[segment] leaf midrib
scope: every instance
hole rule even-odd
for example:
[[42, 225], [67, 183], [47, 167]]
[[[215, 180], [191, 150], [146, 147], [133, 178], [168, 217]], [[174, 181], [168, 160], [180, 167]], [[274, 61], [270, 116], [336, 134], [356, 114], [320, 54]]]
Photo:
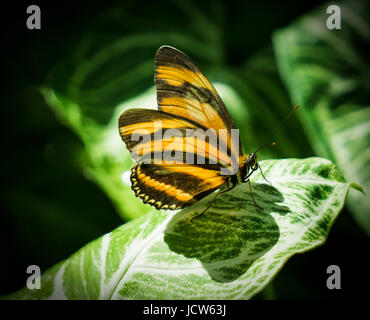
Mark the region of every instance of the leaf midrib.
[[[156, 226], [154, 230], [150, 235], [145, 238], [141, 238], [142, 234], [144, 233], [147, 226], [152, 220], [151, 217], [149, 217], [140, 233], [134, 241], [132, 241], [127, 250], [126, 255], [132, 250], [136, 251], [137, 253], [127, 259], [126, 265], [121, 273], [122, 273], [121, 279], [117, 283], [117, 284], [112, 291], [108, 298], [110, 300], [117, 295], [117, 291], [121, 288], [121, 283], [124, 283], [126, 279], [130, 273], [129, 270], [133, 268], [139, 257], [146, 252], [147, 247], [151, 245], [156, 237], [162, 234], [163, 229], [165, 228], [168, 222], [172, 217], [173, 214], [169, 214], [168, 218], [165, 218], [163, 222]], [[140, 241], [142, 244], [138, 249], [136, 246], [136, 241]]]

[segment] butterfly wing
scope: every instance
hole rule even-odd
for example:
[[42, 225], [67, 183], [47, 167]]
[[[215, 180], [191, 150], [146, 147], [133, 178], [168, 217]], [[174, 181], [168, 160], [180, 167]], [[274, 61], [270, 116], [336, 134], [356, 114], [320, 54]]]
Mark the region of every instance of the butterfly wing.
[[[216, 151], [217, 147], [208, 142], [199, 146], [196, 139], [185, 135], [186, 129], [198, 129], [195, 125], [185, 119], [158, 110], [144, 109], [129, 109], [122, 113], [119, 120], [119, 132], [128, 149], [132, 154], [136, 162], [131, 171], [131, 178], [132, 188], [136, 196], [142, 199], [144, 203], [150, 204], [158, 209], [175, 209], [182, 208], [191, 204], [217, 189], [227, 182], [227, 177], [220, 174], [221, 166], [227, 166], [228, 156]], [[180, 150], [180, 156], [173, 165], [167, 161], [155, 161], [155, 153], [163, 154], [163, 151], [171, 144], [170, 148]], [[203, 147], [204, 164], [189, 164], [186, 157], [190, 155], [185, 150], [194, 150], [194, 153], [200, 153], [199, 147]], [[176, 129], [184, 135], [180, 137], [170, 137], [166, 138], [162, 135], [155, 136], [162, 129]], [[135, 133], [143, 139], [133, 138]], [[194, 160], [199, 154], [193, 154]], [[155, 127], [159, 121], [161, 126]], [[214, 164], [209, 164], [212, 158]]]
[[[122, 113], [119, 122], [119, 128], [120, 134], [128, 149], [133, 153], [136, 163], [132, 169], [131, 177], [132, 187], [136, 195], [142, 199], [144, 203], [148, 203], [159, 209], [178, 209], [189, 205], [202, 198], [227, 183], [229, 177], [220, 174], [222, 167], [229, 167], [233, 161], [238, 161], [242, 151], [240, 141], [234, 142], [231, 138], [231, 129], [236, 129], [234, 122], [213, 86], [205, 76], [185, 54], [169, 46], [163, 46], [158, 50], [155, 60], [156, 75], [155, 80], [159, 110], [141, 109], [131, 109]], [[215, 130], [218, 141], [223, 139], [227, 147], [227, 153], [220, 150], [217, 145], [206, 139], [205, 145], [197, 143], [194, 137], [186, 136], [186, 129], [200, 129], [204, 132], [211, 128]], [[168, 146], [180, 151], [180, 159], [176, 157], [176, 163], [171, 165], [167, 162], [153, 162], [156, 152], [162, 153]], [[159, 135], [156, 139], [156, 134], [159, 129], [155, 124], [161, 121], [161, 129], [176, 129], [183, 133], [181, 137], [166, 137]], [[196, 158], [201, 152], [205, 159], [204, 165], [198, 162], [191, 164], [187, 161], [188, 149]], [[136, 131], [144, 137], [141, 142], [131, 137]], [[226, 136], [217, 135], [220, 129], [224, 129]]]
[[[235, 124], [213, 85], [189, 57], [180, 51], [170, 46], [162, 46], [157, 52], [155, 59], [155, 82], [157, 90], [157, 101], [159, 109], [173, 115], [181, 116], [194, 122], [201, 128], [213, 128], [217, 130], [224, 129], [227, 134], [227, 144], [228, 152], [234, 161], [238, 159], [242, 154], [242, 149], [240, 139], [236, 143], [231, 140], [231, 129], [237, 129]], [[219, 134], [217, 139], [222, 140], [222, 138]]]
[[217, 169], [203, 168], [196, 165], [189, 165], [183, 166], [179, 165], [173, 166], [168, 166], [162, 165], [158, 166], [154, 164], [135, 164], [132, 169], [131, 178], [132, 188], [136, 196], [142, 199], [143, 202], [150, 204], [158, 209], [168, 209], [173, 210], [186, 207], [192, 204], [220, 187], [226, 183], [225, 176], [220, 176]]

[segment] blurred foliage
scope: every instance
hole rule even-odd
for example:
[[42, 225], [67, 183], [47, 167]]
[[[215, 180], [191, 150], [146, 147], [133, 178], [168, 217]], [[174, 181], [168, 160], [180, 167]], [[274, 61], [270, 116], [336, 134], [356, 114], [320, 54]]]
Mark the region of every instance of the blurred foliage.
[[[364, 47], [370, 48], [370, 25], [365, 22], [370, 20], [370, 13], [363, 4], [346, 2], [341, 4], [342, 17], [341, 26], [342, 30], [333, 31], [321, 26], [326, 17], [325, 11], [321, 8], [317, 10], [312, 14], [304, 17], [287, 28], [277, 32], [274, 38], [277, 60], [280, 66], [282, 76], [285, 81], [293, 99], [303, 106], [302, 111], [298, 114], [316, 154], [329, 158], [336, 162], [341, 169], [348, 181], [358, 183], [368, 194], [370, 190], [370, 103], [369, 99], [370, 85], [370, 63]], [[348, 204], [360, 227], [370, 235], [370, 198], [357, 190], [350, 190]]]
[[[10, 135], [15, 139], [4, 143], [9, 156], [4, 167], [2, 202], [7, 232], [1, 240], [5, 259], [10, 262], [3, 265], [4, 273], [11, 275], [1, 287], [4, 293], [14, 291], [24, 285], [26, 265], [37, 264], [44, 270], [74, 252], [84, 244], [124, 222], [145, 214], [151, 209], [136, 198], [121, 176], [130, 168], [132, 161], [119, 137], [117, 125], [120, 112], [131, 107], [155, 107], [155, 91], [153, 87], [154, 53], [163, 44], [172, 45], [189, 55], [215, 85], [241, 132], [244, 152], [251, 152], [264, 142], [271, 131], [296, 103], [302, 108], [273, 136], [278, 146], [266, 149], [258, 155], [262, 159], [289, 157], [302, 158], [315, 155], [325, 156], [336, 162], [348, 179], [368, 188], [368, 133], [357, 128], [354, 110], [366, 112], [364, 107], [369, 106], [369, 75], [365, 52], [368, 42], [368, 17], [365, 9], [361, 10], [361, 19], [347, 16], [358, 11], [352, 3], [343, 4], [343, 31], [330, 31], [325, 28], [327, 4], [312, 13], [323, 1], [306, 2], [296, 6], [294, 1], [280, 2], [164, 1], [151, 2], [120, 1], [109, 3], [90, 3], [89, 7], [75, 4], [73, 11], [66, 5], [43, 5], [43, 30], [39, 33], [24, 31], [24, 14], [20, 19], [17, 6], [15, 21], [19, 26], [8, 47], [15, 48], [5, 57], [10, 63], [9, 90], [3, 98], [9, 114], [3, 137]], [[329, 237], [328, 245], [312, 253], [313, 260], [322, 261], [321, 269], [306, 256], [291, 262], [259, 297], [322, 297], [327, 295], [326, 288], [311, 288], [313, 279], [321, 279], [327, 265], [339, 260], [344, 266], [349, 258], [367, 248], [368, 239], [358, 231], [346, 210], [334, 226], [333, 237]], [[366, 229], [366, 197], [352, 189], [349, 205], [361, 226]], [[339, 249], [351, 242], [355, 251], [346, 255]], [[317, 33], [317, 24], [304, 24], [311, 19], [322, 19], [321, 32]], [[360, 135], [349, 137], [343, 129], [346, 125]], [[366, 118], [361, 115], [364, 129]], [[338, 157], [339, 151], [347, 157]], [[293, 23], [300, 16], [306, 17]], [[274, 46], [271, 40], [274, 33]]]

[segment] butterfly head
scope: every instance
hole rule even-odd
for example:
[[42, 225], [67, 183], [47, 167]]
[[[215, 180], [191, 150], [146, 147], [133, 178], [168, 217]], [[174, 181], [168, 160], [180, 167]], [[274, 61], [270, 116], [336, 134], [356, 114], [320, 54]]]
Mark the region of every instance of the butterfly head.
[[250, 153], [245, 159], [244, 165], [253, 170], [255, 170], [257, 169], [253, 169], [258, 167], [257, 160], [257, 154], [255, 153]]
[[245, 155], [241, 157], [240, 168], [240, 178], [242, 182], [247, 182], [249, 177], [252, 173], [253, 172], [258, 169], [257, 154], [255, 153], [250, 153], [252, 154]]
[[275, 146], [276, 144], [275, 142], [271, 142], [273, 143], [265, 144], [260, 147], [254, 152], [245, 156], [244, 155], [244, 160], [242, 174], [242, 179], [245, 183], [248, 179], [253, 172], [260, 168], [260, 167], [257, 161], [257, 152], [258, 152], [268, 146]]

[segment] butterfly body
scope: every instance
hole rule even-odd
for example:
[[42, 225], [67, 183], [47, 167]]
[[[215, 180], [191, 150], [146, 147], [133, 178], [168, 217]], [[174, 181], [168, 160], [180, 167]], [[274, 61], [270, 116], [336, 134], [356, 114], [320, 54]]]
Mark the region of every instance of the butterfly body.
[[[131, 170], [131, 178], [132, 188], [136, 196], [141, 198], [143, 202], [151, 205], [158, 209], [174, 210], [188, 206], [203, 198], [214, 191], [225, 187], [231, 188], [240, 183], [247, 182], [250, 176], [258, 167], [256, 152], [248, 155], [243, 154], [237, 128], [221, 99], [212, 85], [206, 77], [191, 60], [188, 56], [176, 49], [168, 46], [163, 46], [157, 52], [155, 59], [155, 83], [157, 91], [158, 110], [144, 109], [130, 109], [123, 112], [119, 120], [119, 132], [127, 147], [135, 157], [135, 163]], [[166, 155], [172, 159], [173, 153], [177, 154], [176, 161], [165, 161], [164, 154], [170, 150]], [[176, 136], [166, 136], [167, 131], [176, 132]], [[143, 136], [142, 140], [136, 139], [135, 134]]]

